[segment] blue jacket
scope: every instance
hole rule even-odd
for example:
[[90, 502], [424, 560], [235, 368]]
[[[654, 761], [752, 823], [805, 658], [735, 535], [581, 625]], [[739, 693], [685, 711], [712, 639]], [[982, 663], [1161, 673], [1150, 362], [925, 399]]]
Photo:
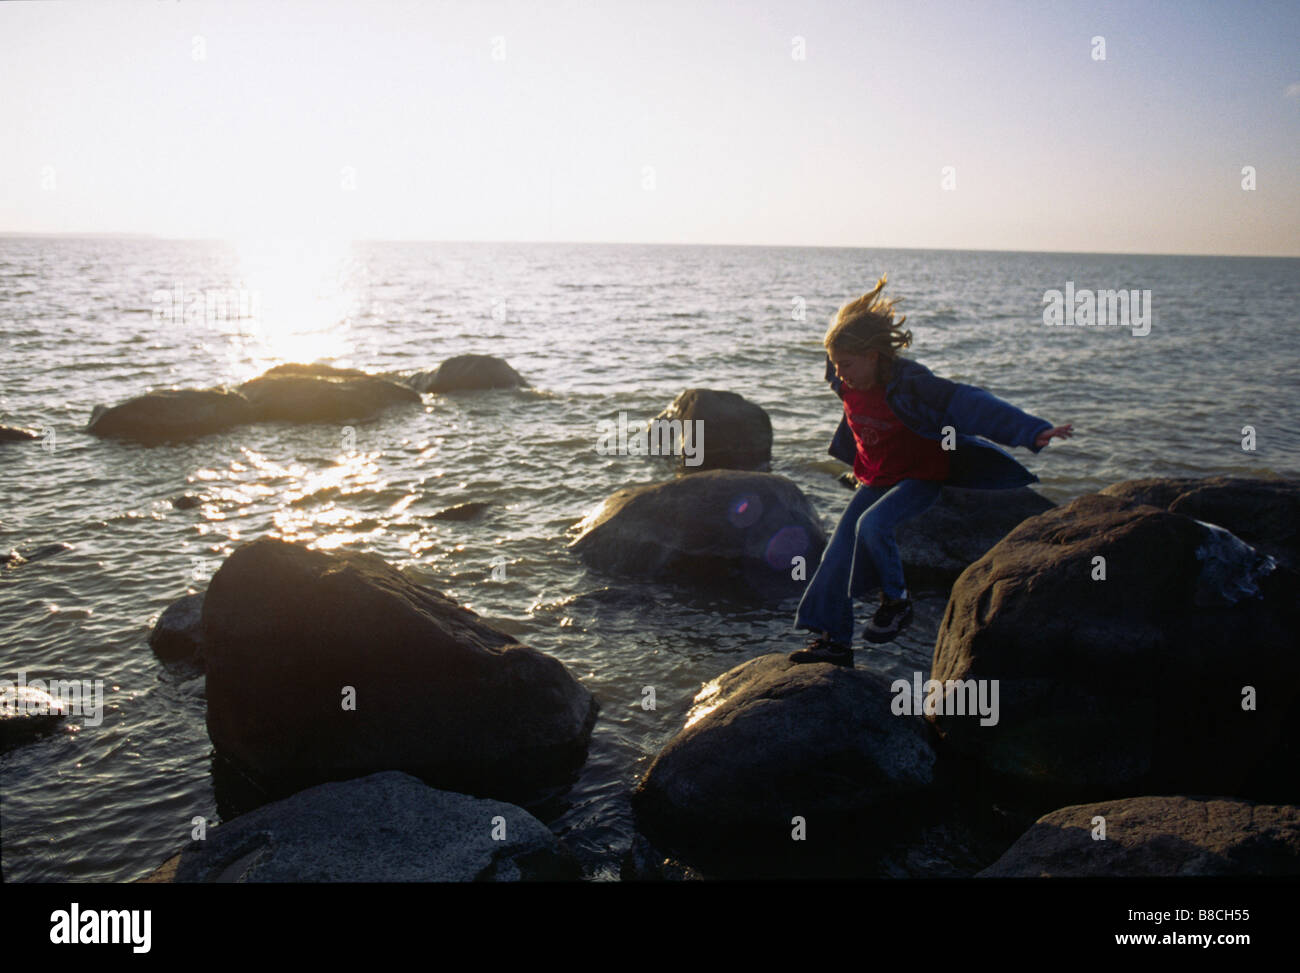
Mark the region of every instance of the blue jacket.
[[[943, 439], [943, 426], [953, 426], [957, 448], [950, 452], [950, 473], [945, 485], [982, 489], [1007, 489], [1038, 482], [1038, 477], [989, 440], [1009, 446], [1022, 446], [1037, 454], [1042, 448], [1034, 445], [1035, 438], [1053, 424], [1022, 411], [982, 389], [935, 376], [925, 366], [900, 356], [895, 358], [891, 375], [886, 386], [886, 402], [894, 413], [911, 431], [931, 440]], [[843, 414], [828, 453], [852, 466], [856, 455], [856, 442]], [[838, 395], [841, 383], [827, 357], [826, 378]]]

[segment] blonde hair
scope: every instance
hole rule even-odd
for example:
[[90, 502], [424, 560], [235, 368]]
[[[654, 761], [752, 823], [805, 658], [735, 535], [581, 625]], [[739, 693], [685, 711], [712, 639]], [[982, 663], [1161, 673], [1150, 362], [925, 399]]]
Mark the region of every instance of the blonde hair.
[[912, 333], [901, 328], [906, 316], [894, 320], [894, 305], [901, 299], [881, 297], [888, 275], [882, 275], [873, 290], [842, 306], [832, 320], [823, 342], [827, 351], [838, 350], [847, 354], [864, 355], [872, 351], [879, 352], [881, 357], [891, 362], [899, 351], [912, 343]]

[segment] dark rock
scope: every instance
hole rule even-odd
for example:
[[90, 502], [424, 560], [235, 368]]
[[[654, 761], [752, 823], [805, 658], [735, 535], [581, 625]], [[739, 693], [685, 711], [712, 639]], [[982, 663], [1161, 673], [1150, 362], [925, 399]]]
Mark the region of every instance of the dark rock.
[[[1225, 793], [1288, 804], [1300, 788], [1294, 774], [1299, 710], [1300, 656], [1295, 651], [1295, 632], [1300, 623], [1300, 580], [1236, 540], [1236, 566], [1210, 555], [1223, 549], [1222, 531], [1177, 514], [1095, 493], [1025, 521], [963, 573], [954, 586], [936, 642], [932, 679], [998, 681], [1000, 719], [992, 726], [958, 715], [931, 715], [949, 751], [975, 760], [999, 792], [1041, 810], [1068, 803], [1153, 793]], [[1243, 710], [1243, 689], [1250, 686], [1258, 693], [1258, 708]], [[1106, 580], [1093, 580], [1096, 557], [1105, 558]], [[1231, 570], [1237, 572], [1231, 588], [1217, 588]], [[1242, 596], [1253, 583], [1260, 596]]]
[[66, 707], [62, 701], [48, 693], [26, 685], [18, 686], [6, 681], [0, 682], [0, 753], [31, 742], [57, 729], [66, 717]]
[[384, 772], [358, 779], [321, 785], [239, 816], [210, 830], [203, 841], [195, 841], [142, 881], [148, 883], [263, 882], [448, 882], [580, 879], [582, 873], [574, 858], [545, 825], [518, 806], [435, 789], [404, 773]]
[[813, 507], [796, 485], [782, 476], [766, 473], [713, 470], [656, 484], [621, 490], [606, 499], [600, 509], [578, 526], [582, 533], [570, 546], [592, 568], [618, 574], [707, 585], [738, 580], [765, 594], [798, 594], [807, 582], [792, 579], [794, 557], [805, 558], [805, 577], [812, 575], [825, 545], [825, 536]]
[[339, 421], [369, 418], [396, 404], [419, 404], [419, 396], [410, 387], [383, 377], [352, 369], [343, 369], [321, 364], [302, 364], [292, 363], [274, 367], [262, 375], [240, 385], [240, 391], [250, 403], [256, 420], [313, 421]]
[[[734, 392], [705, 389], [688, 389], [677, 396], [672, 403], [656, 417], [651, 426], [653, 439], [654, 422], [703, 422], [703, 436], [693, 440], [701, 454], [690, 458], [680, 451], [674, 458], [679, 468], [685, 472], [696, 472], [712, 469], [766, 469], [770, 464], [773, 437], [771, 421], [765, 410]], [[684, 431], [679, 425], [677, 441], [680, 445]]]
[[406, 380], [417, 393], [441, 393], [465, 390], [526, 387], [528, 383], [503, 359], [487, 355], [468, 354], [454, 357], [445, 361], [433, 370], [417, 372]]
[[189, 494], [184, 494], [171, 500], [172, 505], [177, 509], [192, 509], [202, 504], [207, 499], [199, 495]]
[[[556, 659], [515, 641], [436, 591], [413, 582], [376, 555], [353, 552], [326, 553], [264, 537], [236, 549], [211, 579], [203, 604], [209, 733], [219, 753], [274, 794], [318, 783], [393, 769], [416, 774], [438, 787], [506, 799], [524, 799], [536, 787], [564, 782], [582, 764], [598, 707], [593, 698]], [[355, 688], [356, 711], [341, 707], [345, 686]]]
[[202, 620], [203, 593], [184, 596], [169, 606], [160, 616], [149, 636], [149, 643], [155, 654], [165, 661], [187, 661], [201, 663], [203, 647]]
[[620, 864], [620, 881], [658, 882], [663, 881], [691, 881], [704, 880], [705, 876], [689, 866], [675, 860], [658, 849], [643, 835], [636, 833]]
[[440, 511], [432, 516], [431, 520], [464, 521], [474, 519], [479, 516], [493, 505], [489, 502], [467, 502]]
[[71, 545], [64, 543], [53, 543], [25, 551], [12, 550], [5, 557], [4, 563], [7, 568], [15, 568], [25, 564], [55, 556], [73, 549]]
[[[919, 716], [894, 715], [891, 680], [875, 671], [820, 664], [795, 665], [783, 654], [769, 654], [743, 663], [704, 686], [683, 728], [656, 757], [632, 798], [639, 828], [652, 842], [711, 875], [768, 877], [870, 872], [870, 858], [888, 849], [935, 788], [935, 758], [927, 725]], [[805, 820], [806, 841], [792, 838], [797, 816]]]
[[252, 413], [248, 400], [238, 392], [222, 388], [205, 389], [177, 389], [155, 390], [111, 407], [95, 406], [86, 431], [100, 437], [125, 439], [146, 444], [185, 441], [251, 421]]
[[5, 442], [28, 441], [40, 438], [39, 434], [31, 430], [4, 425], [0, 425], [0, 442]]
[[1280, 565], [1294, 571], [1300, 570], [1300, 479], [1265, 480], [1223, 476], [1204, 478], [1156, 478], [1125, 481], [1105, 487], [1100, 494], [1119, 498], [1127, 506], [1150, 505], [1222, 527], [1257, 549], [1275, 558]]
[[[978, 875], [993, 878], [1044, 877], [1166, 878], [1192, 876], [1300, 876], [1300, 806], [1269, 805], [1222, 797], [1145, 796], [1062, 808], [1045, 815], [996, 862]], [[1104, 840], [1094, 839], [1096, 816], [1104, 819]]]

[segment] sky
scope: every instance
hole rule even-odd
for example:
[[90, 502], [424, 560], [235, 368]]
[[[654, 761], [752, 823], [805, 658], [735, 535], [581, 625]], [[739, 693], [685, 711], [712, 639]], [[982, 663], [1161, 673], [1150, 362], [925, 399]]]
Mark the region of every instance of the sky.
[[188, 0], [0, 4], [0, 233], [141, 233], [176, 238], [233, 239], [312, 235], [361, 239], [631, 242], [1092, 252], [1300, 255], [1300, 4], [1293, 2], [817, 2], [348, 2], [202, 3]]

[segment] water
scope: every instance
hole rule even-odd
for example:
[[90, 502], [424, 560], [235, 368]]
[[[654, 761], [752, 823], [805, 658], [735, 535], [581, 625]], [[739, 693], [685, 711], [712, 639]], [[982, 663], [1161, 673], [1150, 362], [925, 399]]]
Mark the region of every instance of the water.
[[[980, 385], [1031, 413], [1075, 428], [1075, 438], [1016, 456], [1042, 479], [1036, 489], [1058, 504], [1116, 481], [1143, 476], [1300, 474], [1296, 413], [1300, 260], [1274, 259], [628, 245], [475, 244], [249, 245], [134, 239], [0, 239], [0, 329], [4, 338], [0, 422], [53, 431], [52, 451], [37, 443], [0, 446], [0, 549], [64, 542], [73, 550], [0, 574], [0, 678], [103, 679], [106, 710], [100, 726], [83, 725], [0, 757], [0, 862], [7, 880], [130, 880], [147, 873], [187, 841], [194, 816], [218, 820], [200, 685], [156, 661], [145, 640], [153, 618], [210, 574], [239, 543], [263, 535], [376, 552], [399, 566], [420, 565], [443, 591], [519, 639], [561, 659], [603, 704], [586, 767], [550, 825], [575, 847], [591, 879], [613, 879], [634, 831], [627, 796], [655, 753], [679, 728], [701, 683], [748, 658], [801, 644], [788, 632], [794, 604], [765, 609], [716, 601], [707, 592], [618, 581], [589, 573], [567, 550], [571, 527], [615, 489], [672, 475], [656, 458], [597, 454], [601, 419], [649, 419], [686, 386], [734, 390], [767, 408], [774, 424], [774, 471], [796, 481], [831, 528], [848, 499], [825, 452], [840, 405], [823, 383], [820, 341], [829, 315], [887, 271], [916, 341], [906, 353], [946, 378]], [[375, 371], [421, 369], [470, 351], [506, 357], [535, 388], [445, 397], [356, 426], [352, 453], [335, 425], [258, 424], [177, 446], [146, 447], [96, 439], [81, 432], [92, 409], [162, 386], [237, 383], [283, 361], [323, 361]], [[1149, 288], [1156, 318], [1146, 337], [1122, 328], [1049, 328], [1042, 323], [1043, 293], [1072, 281], [1077, 288]], [[256, 319], [156, 321], [154, 292], [180, 285], [185, 293], [237, 287], [257, 296]], [[902, 641], [857, 656], [895, 675], [928, 668], [945, 596], [926, 595]], [[465, 501], [491, 501], [488, 515], [469, 524], [430, 520], [434, 512]], [[180, 511], [169, 500], [189, 491], [208, 501]], [[1242, 450], [1243, 426], [1256, 428], [1257, 450]], [[658, 709], [642, 710], [644, 686], [655, 686]], [[505, 581], [490, 578], [496, 557], [505, 557]]]

